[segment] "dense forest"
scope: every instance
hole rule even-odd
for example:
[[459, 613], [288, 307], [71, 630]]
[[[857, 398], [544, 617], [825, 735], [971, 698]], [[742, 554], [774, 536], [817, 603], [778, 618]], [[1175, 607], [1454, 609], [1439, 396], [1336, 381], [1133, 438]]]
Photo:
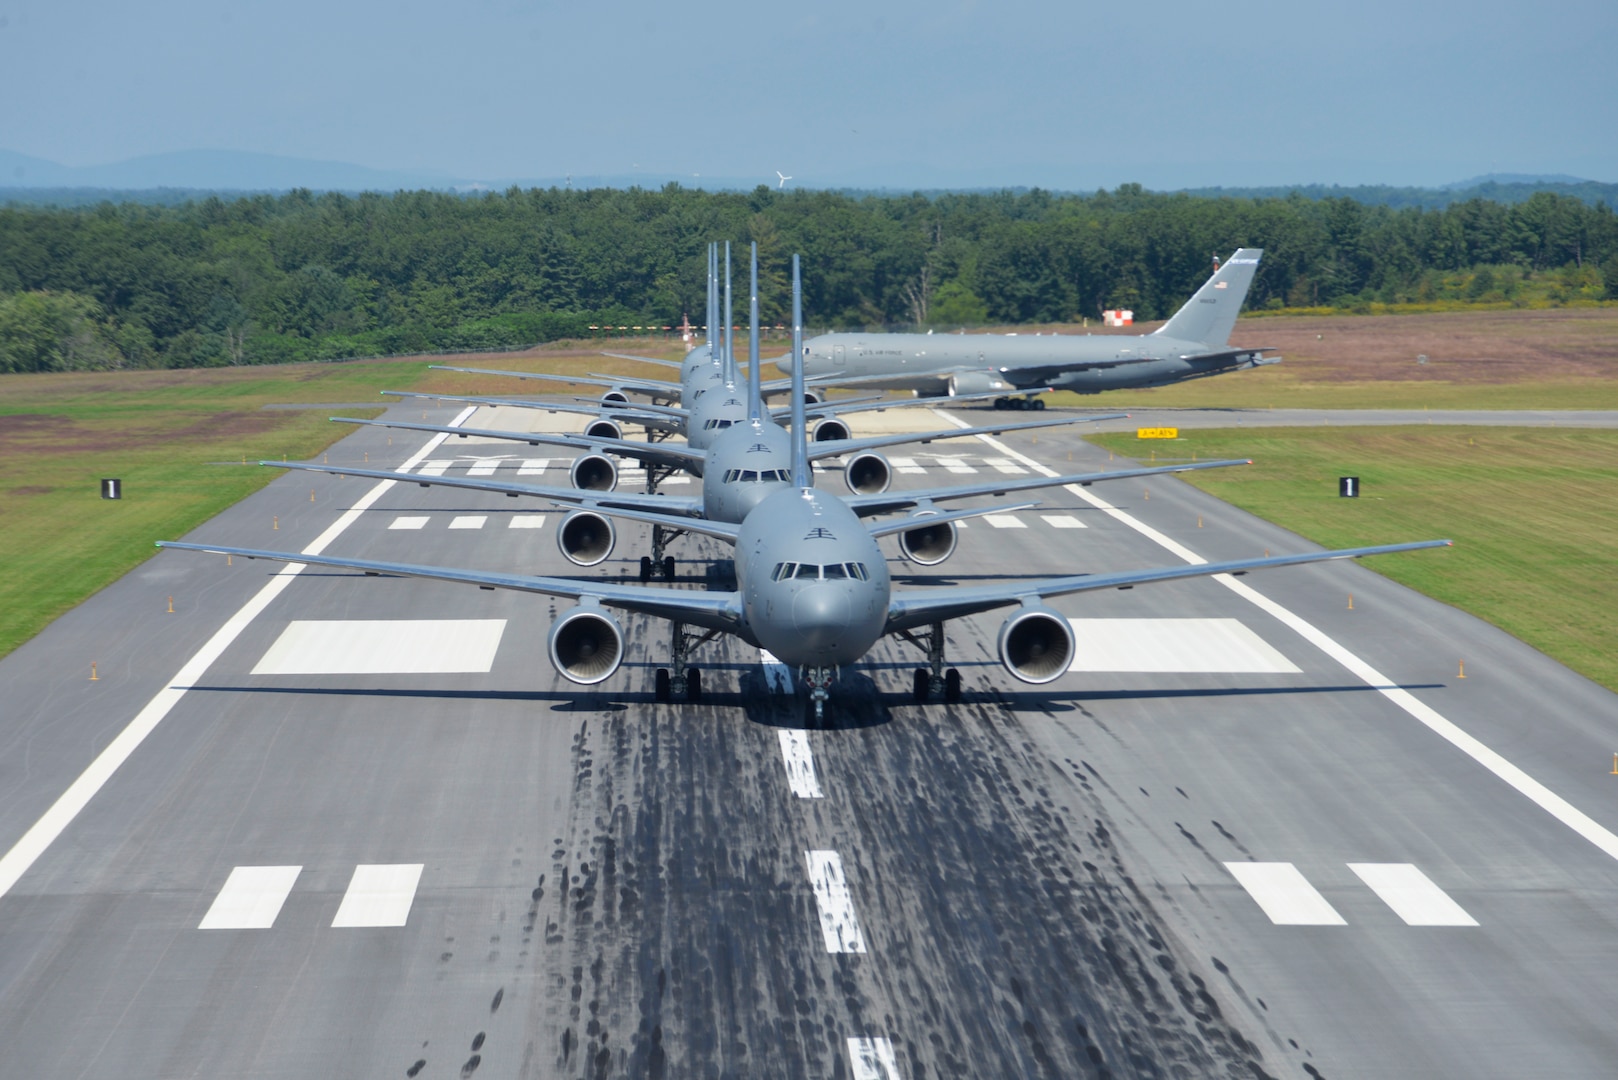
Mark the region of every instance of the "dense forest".
[[668, 325], [703, 312], [704, 248], [709, 239], [759, 242], [762, 262], [761, 302], [767, 323], [785, 321], [789, 253], [804, 254], [807, 319], [816, 327], [1068, 323], [1120, 305], [1145, 320], [1167, 316], [1206, 278], [1212, 258], [1244, 245], [1266, 249], [1247, 306], [1260, 309], [1458, 301], [1512, 303], [1532, 283], [1550, 303], [1618, 297], [1618, 222], [1611, 208], [1544, 191], [1516, 204], [1476, 199], [1438, 209], [1377, 207], [1346, 198], [1219, 198], [1148, 193], [1135, 185], [1079, 197], [1041, 192], [858, 197], [824, 191], [711, 193], [670, 186], [661, 190], [517, 190], [471, 196], [426, 192], [260, 196], [163, 206], [109, 203], [77, 209], [0, 209], [0, 371], [255, 364], [450, 349], [492, 348], [587, 334], [592, 325]]

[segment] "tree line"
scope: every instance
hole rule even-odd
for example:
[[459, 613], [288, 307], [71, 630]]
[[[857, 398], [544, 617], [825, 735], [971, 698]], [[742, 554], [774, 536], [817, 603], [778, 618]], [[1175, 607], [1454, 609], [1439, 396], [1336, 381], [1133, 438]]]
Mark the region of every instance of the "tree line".
[[[1264, 309], [1425, 301], [1463, 289], [1463, 300], [1510, 299], [1516, 281], [1552, 273], [1556, 301], [1618, 297], [1618, 223], [1611, 208], [1544, 191], [1515, 204], [1476, 199], [1435, 209], [1371, 206], [1348, 198], [1241, 198], [1149, 193], [1135, 184], [1083, 196], [1040, 191], [894, 196], [758, 189], [749, 193], [710, 193], [671, 185], [660, 190], [513, 190], [469, 196], [435, 192], [211, 197], [177, 206], [104, 203], [90, 208], [0, 208], [0, 371], [259, 364], [448, 349], [498, 348], [588, 334], [592, 325], [675, 325], [704, 311], [705, 245], [712, 238], [760, 244], [762, 317], [770, 324], [788, 319], [787, 268], [791, 252], [804, 255], [806, 318], [817, 327], [841, 328], [1074, 322], [1112, 307], [1130, 307], [1142, 321], [1170, 315], [1207, 276], [1213, 259], [1244, 245], [1266, 249], [1247, 306]], [[737, 313], [745, 312], [745, 267], [737, 260]]]

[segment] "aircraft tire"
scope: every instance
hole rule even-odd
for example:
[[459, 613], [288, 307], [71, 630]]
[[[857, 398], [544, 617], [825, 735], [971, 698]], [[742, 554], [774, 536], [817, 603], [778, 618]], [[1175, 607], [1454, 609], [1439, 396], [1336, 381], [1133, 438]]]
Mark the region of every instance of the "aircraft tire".
[[675, 577], [676, 561], [673, 556], [666, 556], [663, 561], [663, 575], [666, 580], [672, 581]]
[[1044, 411], [1046, 408], [1046, 402], [1042, 399], [1036, 399], [1031, 400], [1031, 408], [1036, 411]]
[[961, 676], [958, 669], [950, 668], [945, 671], [945, 688], [944, 697], [946, 702], [952, 704], [959, 702], [961, 695]]
[[660, 668], [655, 671], [654, 686], [654, 698], [659, 703], [668, 703], [671, 699], [671, 681], [668, 669]]
[[642, 583], [649, 582], [651, 575], [652, 565], [650, 557], [644, 555], [640, 557], [639, 572], [639, 578]]
[[924, 668], [915, 668], [913, 674], [913, 698], [917, 704], [926, 703], [929, 697], [929, 672]]
[[699, 702], [701, 698], [701, 690], [700, 669], [691, 666], [687, 671], [687, 691], [686, 698], [689, 703]]
[[1000, 397], [993, 400], [993, 409], [997, 411], [1006, 411], [1009, 407], [1008, 399], [1004, 397]]

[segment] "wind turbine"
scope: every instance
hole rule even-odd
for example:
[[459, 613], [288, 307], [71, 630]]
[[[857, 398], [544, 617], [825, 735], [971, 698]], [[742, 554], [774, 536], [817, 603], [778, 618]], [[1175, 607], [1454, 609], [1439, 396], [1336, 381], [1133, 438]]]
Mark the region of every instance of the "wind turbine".
[[792, 176], [786, 175], [777, 170], [777, 174], [779, 178], [778, 186], [778, 190], [784, 188], [785, 182], [793, 178]]

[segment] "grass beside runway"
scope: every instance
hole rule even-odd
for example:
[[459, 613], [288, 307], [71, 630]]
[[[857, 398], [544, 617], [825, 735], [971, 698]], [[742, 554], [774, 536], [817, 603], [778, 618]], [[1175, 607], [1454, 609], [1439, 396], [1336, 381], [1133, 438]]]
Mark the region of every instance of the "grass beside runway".
[[[5, 376], [0, 409], [0, 597], [0, 657], [12, 651], [55, 618], [153, 555], [154, 540], [177, 538], [272, 481], [280, 471], [257, 467], [259, 458], [312, 458], [352, 429], [329, 423], [330, 409], [263, 410], [265, 403], [362, 402], [419, 375], [426, 365], [306, 365], [295, 369], [240, 369]], [[100, 497], [101, 478], [121, 478], [124, 498], [108, 502]], [[368, 417], [380, 410], [344, 409]]]
[[[1176, 441], [1144, 441], [1127, 434], [1090, 436], [1091, 441], [1120, 455], [1161, 462], [1186, 458], [1253, 458], [1251, 468], [1190, 474], [1181, 477], [1221, 499], [1329, 548], [1444, 537], [1455, 540], [1454, 550], [1382, 557], [1366, 565], [1399, 582], [1485, 619], [1578, 672], [1618, 692], [1618, 573], [1618, 432], [1602, 430], [1415, 426], [1386, 428], [1288, 428], [1187, 431]], [[1359, 476], [1363, 492], [1357, 500], [1338, 497], [1340, 476]]]

